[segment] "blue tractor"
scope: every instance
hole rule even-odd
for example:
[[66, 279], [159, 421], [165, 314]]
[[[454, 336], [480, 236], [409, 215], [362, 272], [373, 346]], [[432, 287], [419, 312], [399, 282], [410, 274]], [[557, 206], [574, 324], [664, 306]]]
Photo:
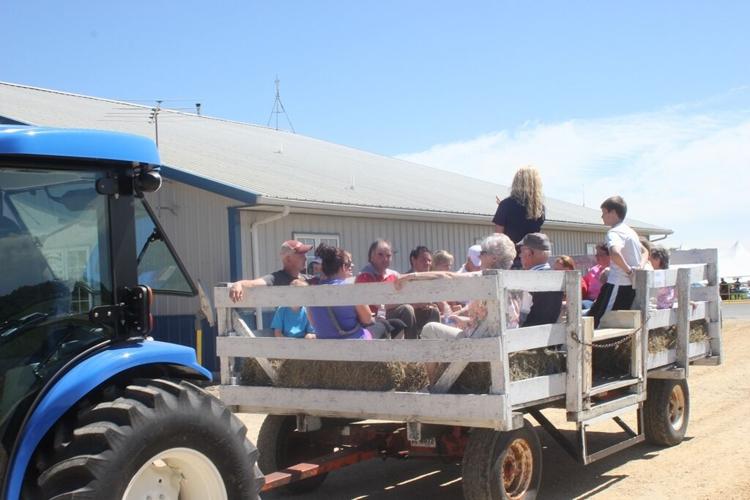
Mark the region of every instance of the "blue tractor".
[[110, 132], [0, 125], [0, 478], [2, 499], [223, 499], [256, 498], [264, 480], [256, 465], [257, 451], [245, 437], [246, 429], [238, 419], [216, 399], [197, 386], [210, 379], [210, 372], [198, 364], [191, 348], [150, 340], [152, 294], [195, 295], [196, 289], [143, 196], [160, 188], [159, 155], [152, 141], [141, 137]]

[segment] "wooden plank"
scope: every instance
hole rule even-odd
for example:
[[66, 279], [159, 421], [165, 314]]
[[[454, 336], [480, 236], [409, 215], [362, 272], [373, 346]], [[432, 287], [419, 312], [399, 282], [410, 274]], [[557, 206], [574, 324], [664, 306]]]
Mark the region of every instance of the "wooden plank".
[[542, 347], [566, 344], [566, 325], [562, 323], [540, 325], [515, 329], [505, 330], [507, 348], [509, 353]]
[[526, 404], [535, 401], [548, 399], [557, 396], [564, 396], [566, 392], [566, 373], [554, 374], [526, 379], [518, 381], [514, 381], [510, 383], [510, 402], [513, 406]]
[[592, 386], [587, 395], [593, 396], [614, 390], [635, 385], [638, 384], [639, 380], [638, 378], [629, 378], [601, 384], [599, 384]]
[[584, 384], [582, 379], [585, 365], [590, 365], [591, 361], [590, 356], [586, 359], [586, 347], [580, 343], [585, 342], [584, 331], [588, 324], [593, 324], [593, 318], [582, 318], [580, 303], [580, 272], [566, 272], [565, 290], [567, 298], [566, 345], [567, 349], [566, 370], [566, 409], [571, 412], [577, 412], [583, 410], [583, 402], [582, 397]]
[[431, 388], [431, 392], [436, 393], [447, 393], [458, 378], [468, 365], [468, 362], [464, 361], [458, 362], [451, 362], [448, 366], [442, 373], [438, 380]]
[[581, 273], [578, 271], [556, 271], [534, 272], [515, 270], [517, 271], [503, 271], [499, 272], [503, 277], [503, 282], [505, 289], [509, 290], [540, 291], [563, 291], [565, 286], [566, 274], [570, 274]]
[[392, 283], [373, 283], [342, 285], [320, 285], [308, 287], [279, 286], [273, 287], [263, 286], [245, 289], [242, 300], [234, 304], [229, 298], [228, 288], [218, 287], [214, 289], [214, 299], [217, 307], [233, 307], [250, 308], [258, 306], [268, 307], [287, 306], [326, 306], [368, 304], [399, 304], [451, 300], [464, 301], [478, 299], [486, 300], [495, 297], [496, 279], [492, 276], [469, 276], [460, 278], [407, 282], [401, 290], [397, 290]]
[[[236, 311], [232, 311], [232, 324], [237, 335], [243, 336], [247, 339], [256, 339], [254, 334], [245, 322]], [[271, 364], [267, 358], [259, 357], [255, 357], [258, 364], [275, 385], [278, 381], [278, 374], [276, 369]], [[233, 354], [236, 358], [236, 353], [232, 353]], [[218, 346], [218, 338], [217, 340], [217, 348]], [[223, 340], [228, 340], [230, 337]]]
[[[219, 337], [225, 337], [229, 335], [227, 318], [229, 309], [216, 307], [217, 334], [217, 341]], [[230, 384], [232, 375], [232, 369], [233, 361], [229, 356], [220, 357], [220, 379], [222, 384]]]
[[[707, 313], [708, 327], [711, 348], [713, 355], [718, 357], [720, 365], [723, 359], [723, 344], [721, 330], [720, 301], [718, 289], [719, 285], [718, 266], [716, 262], [708, 263], [706, 275], [709, 287], [716, 287], [716, 295], [707, 297], [708, 301]], [[713, 252], [717, 253], [715, 248]]]
[[[649, 310], [650, 319], [649, 323], [650, 329], [660, 328], [664, 328], [677, 324], [678, 316], [678, 311], [676, 308], [670, 309]], [[688, 312], [690, 321], [700, 320], [706, 317], [706, 302], [696, 302], [692, 300], [690, 302], [690, 307]], [[695, 288], [691, 288], [691, 300], [692, 298], [692, 294]]]
[[640, 311], [636, 310], [619, 310], [615, 311], [609, 311], [602, 316], [599, 326], [600, 329], [612, 328], [627, 329], [634, 329], [641, 326], [641, 318]]
[[714, 285], [710, 286], [696, 287], [691, 288], [691, 300], [695, 302], [706, 302], [713, 301], [719, 294], [718, 286]]
[[650, 318], [649, 321], [649, 328], [653, 330], [657, 328], [665, 328], [677, 323], [677, 311], [674, 309], [662, 309], [658, 310], [650, 310], [649, 313]]
[[339, 339], [310, 339], [244, 337], [217, 338], [217, 352], [219, 356], [232, 354], [237, 357], [253, 357], [308, 360], [393, 362], [446, 362], [457, 360], [476, 362], [486, 362], [500, 360], [500, 350], [498, 338], [419, 340], [374, 340], [370, 341]]
[[676, 346], [677, 366], [681, 368], [685, 369], [687, 377], [689, 368], [688, 351], [688, 347], [690, 328], [689, 322], [690, 310], [690, 271], [687, 269], [679, 269], [678, 273], [676, 289], [678, 306], [677, 313], [677, 333]]
[[587, 396], [593, 383], [593, 347], [594, 323], [593, 318], [585, 318], [586, 320], [583, 324], [582, 332], [584, 345], [582, 346], [583, 352], [581, 375], [582, 380], [580, 385], [581, 389], [582, 397]]
[[438, 394], [416, 393], [297, 389], [241, 386], [219, 386], [220, 398], [225, 404], [240, 406], [240, 411], [251, 413], [294, 414], [302, 413], [313, 416], [387, 420], [404, 422], [415, 421], [426, 423], [483, 427], [506, 431], [513, 426], [512, 421], [503, 421], [504, 409], [508, 404], [506, 396], [489, 394], [479, 395]]
[[708, 264], [714, 264], [718, 262], [718, 253], [717, 249], [692, 249], [690, 250], [673, 250], [670, 254], [670, 262], [672, 266], [684, 264], [699, 264], [703, 263]]
[[648, 356], [649, 332], [653, 328], [651, 320], [651, 300], [653, 284], [653, 273], [642, 270], [636, 270], [633, 280], [636, 296], [632, 308], [640, 311], [642, 328], [642, 333], [637, 343], [640, 353], [640, 361], [639, 376], [641, 380], [637, 392], [641, 400], [645, 397], [647, 386], [647, 379], [645, 375], [648, 369]]
[[683, 368], [672, 367], [672, 368], [663, 369], [659, 369], [653, 370], [648, 373], [648, 378], [653, 379], [671, 379], [680, 380], [686, 378], [686, 374]]
[[[496, 277], [496, 291], [494, 299], [487, 303], [488, 312], [486, 320], [492, 332], [498, 332], [498, 339], [499, 357], [490, 366], [491, 383], [489, 393], [494, 394], [505, 394], [509, 391], [510, 385], [509, 362], [509, 353], [507, 343], [507, 291], [504, 286], [505, 274], [500, 272]], [[502, 409], [504, 422], [512, 420], [512, 410], [510, 402], [506, 398], [506, 406]]]
[[677, 358], [675, 349], [669, 349], [653, 353], [648, 353], [646, 361], [647, 370], [653, 369], [666, 366], [674, 363]]
[[583, 422], [588, 422], [598, 417], [607, 418], [611, 418], [611, 416], [620, 414], [624, 411], [631, 409], [636, 409], [640, 400], [639, 395], [632, 394], [618, 399], [613, 400], [602, 403], [590, 409], [578, 413], [568, 412], [568, 421]]
[[711, 350], [709, 345], [707, 345], [707, 342], [696, 342], [688, 344], [688, 356], [691, 360], [697, 357], [706, 357], [711, 354]]
[[619, 338], [629, 335], [634, 332], [635, 328], [600, 328], [594, 330], [593, 341], [596, 342]]
[[701, 358], [691, 361], [692, 364], [700, 366], [717, 366], [720, 364], [720, 360], [718, 356], [711, 356], [707, 357]]

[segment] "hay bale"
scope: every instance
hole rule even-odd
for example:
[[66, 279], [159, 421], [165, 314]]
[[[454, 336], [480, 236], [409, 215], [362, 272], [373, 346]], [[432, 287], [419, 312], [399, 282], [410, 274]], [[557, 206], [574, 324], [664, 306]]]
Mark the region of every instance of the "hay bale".
[[[626, 342], [608, 349], [593, 349], [593, 365], [597, 374], [620, 374], [630, 371], [631, 347], [630, 342]], [[669, 327], [653, 329], [649, 333], [648, 351], [653, 354], [667, 350], [676, 348], [677, 327], [673, 325]], [[708, 341], [708, 326], [705, 320], [690, 321], [689, 343]]]
[[404, 378], [402, 383], [395, 390], [406, 392], [416, 392], [425, 389], [430, 385], [428, 375], [424, 363], [402, 363], [404, 371]]
[[[525, 351], [514, 352], [509, 355], [510, 373], [511, 382], [557, 373], [564, 372], [566, 364], [566, 352], [548, 348], [539, 348]], [[485, 362], [470, 363], [459, 377], [450, 392], [475, 394], [488, 393], [491, 385], [490, 364]]]
[[279, 379], [278, 386], [292, 388], [307, 388], [372, 391], [387, 391], [396, 389], [404, 384], [405, 376], [404, 363], [358, 362], [301, 360], [286, 360], [279, 366]]
[[[240, 363], [239, 370], [239, 382], [241, 385], [260, 386], [273, 386], [272, 382], [266, 373], [261, 367], [255, 358], [244, 358], [236, 362]], [[276, 359], [269, 360], [272, 367], [278, 369], [283, 361]]]

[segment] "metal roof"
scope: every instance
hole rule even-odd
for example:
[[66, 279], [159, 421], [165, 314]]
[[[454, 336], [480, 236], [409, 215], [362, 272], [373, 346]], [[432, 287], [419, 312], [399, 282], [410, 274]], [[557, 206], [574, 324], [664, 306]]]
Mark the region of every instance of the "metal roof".
[[[323, 207], [328, 210], [355, 208], [371, 208], [383, 211], [411, 212], [484, 221], [490, 224], [495, 208], [495, 196], [506, 197], [510, 188], [466, 176], [270, 128], [164, 109], [159, 112], [159, 150], [163, 163], [173, 168], [163, 171], [168, 178], [171, 172], [182, 181], [226, 193], [246, 193], [248, 196], [232, 196], [248, 203], [282, 204]], [[36, 125], [104, 129], [154, 137], [154, 125], [148, 122], [152, 107], [8, 83], [0, 82], [0, 116]], [[547, 220], [550, 225], [602, 229], [600, 211], [547, 197]], [[671, 230], [639, 221], [627, 220], [633, 227], [644, 233], [667, 234]]]

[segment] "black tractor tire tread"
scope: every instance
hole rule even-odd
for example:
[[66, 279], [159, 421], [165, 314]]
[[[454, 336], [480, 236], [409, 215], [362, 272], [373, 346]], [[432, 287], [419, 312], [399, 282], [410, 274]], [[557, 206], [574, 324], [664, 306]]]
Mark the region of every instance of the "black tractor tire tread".
[[[223, 476], [230, 498], [238, 497], [236, 492], [242, 491], [242, 498], [258, 498], [258, 493], [263, 484], [263, 477], [256, 464], [258, 450], [245, 438], [246, 428], [231, 412], [213, 397], [191, 384], [158, 379], [133, 380], [114, 401], [103, 401], [93, 404], [78, 414], [79, 421], [68, 442], [64, 439], [55, 439], [56, 444], [52, 453], [56, 455], [52, 465], [41, 471], [37, 481], [42, 497], [61, 500], [102, 498], [103, 492], [111, 494], [118, 490], [111, 483], [119, 479], [122, 483], [123, 465], [132, 459], [133, 446], [129, 443], [137, 440], [138, 435], [161, 436], [165, 429], [174, 429], [176, 425], [191, 425], [200, 427], [185, 430], [182, 434], [175, 432], [168, 439], [176, 440], [172, 446], [166, 444], [164, 449], [183, 443], [178, 441], [191, 430], [201, 432], [205, 441], [221, 439], [226, 442], [206, 444], [203, 453], [213, 454], [215, 459], [224, 461], [223, 467], [235, 467]], [[112, 396], [111, 392], [102, 393]]]
[[[647, 398], [644, 404], [644, 432], [647, 442], [654, 445], [671, 447], [681, 443], [686, 433], [689, 420], [690, 409], [689, 390], [686, 380], [656, 379], [649, 379], [647, 387]], [[675, 431], [669, 420], [669, 399], [674, 385], [681, 385], [685, 398], [685, 410], [683, 426]]]

